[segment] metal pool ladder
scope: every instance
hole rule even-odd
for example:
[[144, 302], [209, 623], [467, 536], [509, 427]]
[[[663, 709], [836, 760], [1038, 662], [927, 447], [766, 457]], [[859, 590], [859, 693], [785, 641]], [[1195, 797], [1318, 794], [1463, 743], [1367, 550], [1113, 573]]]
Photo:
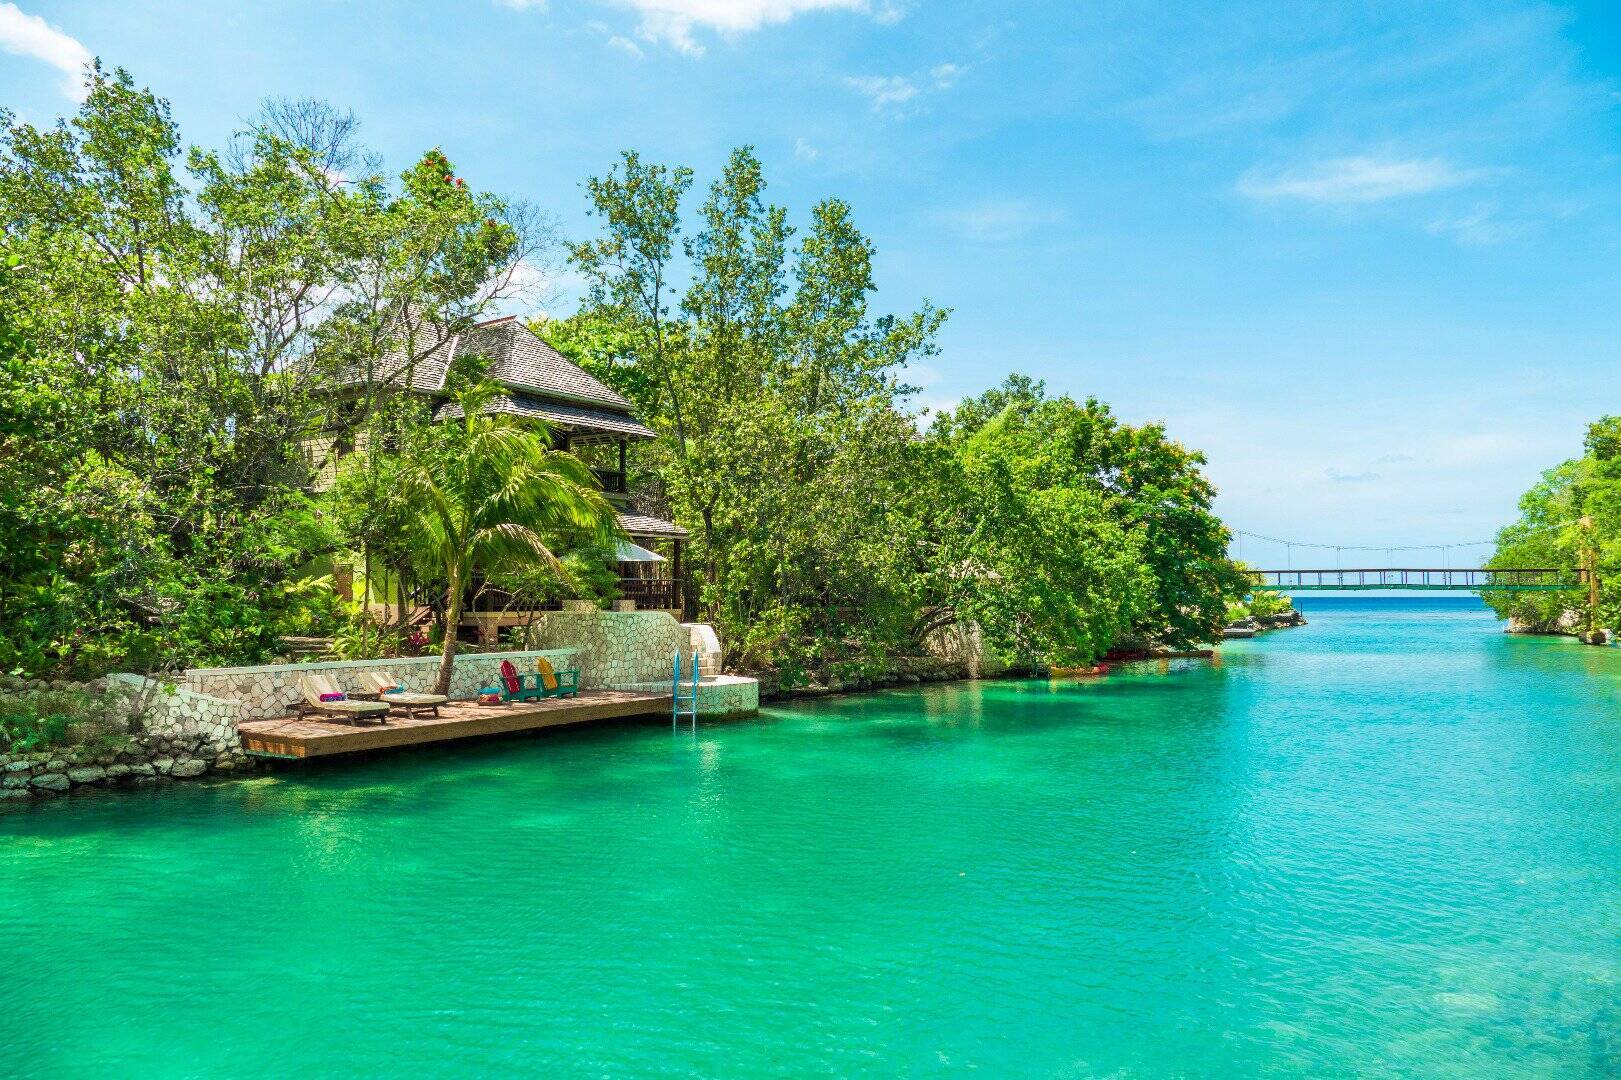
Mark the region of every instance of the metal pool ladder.
[[[677, 650], [674, 656], [672, 686], [672, 730], [676, 730], [682, 717], [687, 718], [694, 733], [696, 728], [697, 702], [700, 677], [699, 657], [695, 652], [692, 658], [690, 682], [684, 684], [681, 653]], [[683, 692], [684, 685], [688, 690]]]

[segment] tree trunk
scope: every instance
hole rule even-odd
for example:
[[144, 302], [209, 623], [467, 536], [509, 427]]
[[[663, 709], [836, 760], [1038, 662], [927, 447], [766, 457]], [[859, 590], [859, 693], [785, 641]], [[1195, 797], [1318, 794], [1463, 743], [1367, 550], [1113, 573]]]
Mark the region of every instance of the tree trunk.
[[433, 693], [448, 695], [457, 646], [457, 636], [463, 604], [462, 585], [460, 573], [452, 572], [448, 587], [445, 623], [441, 661]]

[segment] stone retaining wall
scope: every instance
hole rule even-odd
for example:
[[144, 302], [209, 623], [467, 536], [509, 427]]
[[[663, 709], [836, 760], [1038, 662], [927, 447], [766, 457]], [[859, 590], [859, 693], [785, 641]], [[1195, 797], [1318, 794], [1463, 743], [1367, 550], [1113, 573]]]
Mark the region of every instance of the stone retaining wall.
[[[749, 677], [729, 675], [702, 678], [698, 686], [697, 711], [699, 716], [717, 718], [751, 715], [758, 712], [760, 696], [759, 680]], [[672, 680], [666, 678], [660, 681], [653, 681], [616, 685], [612, 689], [642, 692], [669, 693]]]
[[122, 731], [120, 748], [97, 750], [75, 747], [0, 756], [0, 800], [59, 794], [85, 785], [138, 784], [197, 777], [213, 771], [233, 771], [250, 766], [250, 760], [242, 753], [236, 730], [237, 702], [164, 685], [135, 675], [120, 674], [108, 676], [104, 690], [109, 718]]
[[[386, 671], [410, 690], [428, 692], [438, 676], [439, 656], [226, 668], [193, 669], [186, 672], [186, 689], [239, 702], [238, 720], [268, 719], [293, 713], [302, 697], [298, 687], [299, 676], [316, 673], [329, 674], [345, 690], [366, 689], [360, 680], [361, 671]], [[575, 648], [457, 654], [448, 695], [453, 699], [473, 699], [481, 687], [498, 684], [501, 661], [510, 659], [521, 672], [534, 671], [536, 657], [545, 656], [557, 667], [574, 666]]]
[[672, 673], [672, 658], [678, 650], [689, 656], [691, 647], [688, 631], [666, 611], [615, 612], [595, 611], [587, 612], [546, 612], [529, 629], [528, 644], [536, 648], [568, 648], [576, 650], [583, 690], [662, 680], [667, 685]]
[[[0, 800], [57, 794], [85, 785], [148, 783], [251, 768], [255, 763], [242, 752], [236, 726], [242, 720], [275, 718], [293, 713], [299, 700], [298, 677], [317, 672], [329, 674], [345, 689], [361, 689], [360, 672], [384, 669], [412, 690], [429, 690], [437, 675], [438, 656], [189, 670], [180, 685], [165, 686], [134, 675], [114, 675], [88, 689], [107, 695], [109, 714], [118, 710], [124, 746], [112, 751], [65, 749], [0, 757]], [[580, 667], [582, 688], [640, 689], [668, 693], [674, 652], [691, 655], [692, 635], [667, 612], [548, 613], [534, 629], [533, 649], [457, 655], [449, 696], [470, 700], [481, 687], [498, 683], [500, 662], [510, 660], [523, 672], [533, 671], [536, 657], [545, 656], [557, 667]], [[699, 715], [716, 717], [757, 712], [760, 685], [752, 678], [718, 675], [700, 683]]]

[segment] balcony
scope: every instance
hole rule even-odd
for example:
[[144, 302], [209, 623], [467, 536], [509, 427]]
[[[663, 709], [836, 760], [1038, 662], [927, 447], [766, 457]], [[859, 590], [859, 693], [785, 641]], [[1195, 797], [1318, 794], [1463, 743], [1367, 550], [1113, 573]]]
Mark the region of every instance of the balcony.
[[627, 494], [626, 476], [624, 471], [612, 469], [592, 467], [590, 471], [595, 476], [605, 493], [612, 494]]

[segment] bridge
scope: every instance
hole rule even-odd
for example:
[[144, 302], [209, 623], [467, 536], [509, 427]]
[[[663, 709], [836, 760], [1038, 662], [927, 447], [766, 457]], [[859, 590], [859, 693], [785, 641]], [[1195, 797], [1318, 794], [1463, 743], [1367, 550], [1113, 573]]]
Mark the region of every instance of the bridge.
[[1396, 590], [1547, 592], [1588, 588], [1589, 580], [1587, 570], [1556, 568], [1475, 569], [1392, 568], [1254, 570], [1249, 572], [1255, 590], [1275, 592], [1320, 591]]

